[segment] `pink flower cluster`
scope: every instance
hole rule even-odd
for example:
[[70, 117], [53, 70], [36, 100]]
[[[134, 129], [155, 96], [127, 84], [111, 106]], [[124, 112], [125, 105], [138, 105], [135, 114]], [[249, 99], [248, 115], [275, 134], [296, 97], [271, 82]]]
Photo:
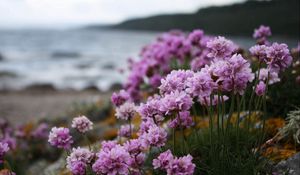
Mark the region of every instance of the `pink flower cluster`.
[[[206, 58], [207, 48], [206, 44], [210, 37], [206, 36], [202, 30], [195, 30], [186, 36], [183, 32], [177, 31], [172, 31], [159, 36], [155, 42], [149, 45], [145, 46], [142, 50], [140, 54], [140, 61], [135, 62], [131, 60], [129, 61], [130, 65], [130, 73], [126, 83], [125, 83], [124, 87], [126, 91], [129, 95], [131, 100], [136, 102], [140, 100], [141, 96], [140, 90], [142, 85], [145, 84], [152, 86], [152, 88], [156, 88], [161, 84], [160, 79], [169, 73], [172, 69], [186, 66], [186, 63], [190, 63], [191, 58], [198, 58], [197, 63], [193, 63], [193, 67], [197, 70], [202, 62], [206, 62]], [[117, 98], [116, 93], [112, 98], [115, 104]]]
[[270, 72], [274, 72], [279, 73], [279, 72], [284, 70], [291, 65], [292, 61], [292, 56], [291, 58], [290, 52], [287, 45], [285, 44], [279, 44], [275, 42], [270, 46], [262, 45], [258, 45], [254, 46], [249, 49], [251, 54], [254, 56], [258, 57], [261, 62], [266, 64], [267, 65]]
[[193, 157], [190, 155], [185, 156], [177, 158], [178, 157], [173, 156], [170, 150], [167, 150], [159, 155], [156, 159], [153, 160], [153, 163], [154, 169], [161, 169], [166, 171], [167, 173], [167, 175], [192, 175], [194, 172], [196, 166], [192, 162]]

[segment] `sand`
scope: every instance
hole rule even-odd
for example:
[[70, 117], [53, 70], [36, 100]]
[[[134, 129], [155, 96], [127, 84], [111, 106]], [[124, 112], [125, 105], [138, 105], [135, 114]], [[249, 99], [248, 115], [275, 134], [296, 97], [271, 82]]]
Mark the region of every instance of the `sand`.
[[52, 117], [56, 117], [60, 116], [70, 109], [74, 103], [87, 102], [95, 102], [100, 99], [108, 100], [110, 98], [111, 92], [105, 93], [93, 90], [79, 91], [65, 91], [41, 90], [37, 91], [27, 90], [20, 91], [10, 91], [0, 92], [0, 117], [7, 118], [13, 125], [18, 124], [33, 120], [38, 120], [43, 118]]

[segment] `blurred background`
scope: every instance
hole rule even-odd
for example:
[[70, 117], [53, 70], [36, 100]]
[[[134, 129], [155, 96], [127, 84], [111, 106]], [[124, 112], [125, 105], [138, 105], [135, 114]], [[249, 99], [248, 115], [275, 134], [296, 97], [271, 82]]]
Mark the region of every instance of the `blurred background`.
[[271, 27], [273, 34], [272, 40], [286, 43], [291, 47], [296, 47], [299, 40], [299, 0], [200, 0], [92, 0], [0, 0], [0, 114], [14, 123], [21, 123], [29, 119], [33, 119], [57, 116], [66, 110], [76, 102], [92, 102], [99, 99], [108, 99], [112, 91], [119, 88], [126, 78], [127, 58], [138, 59], [138, 54], [142, 46], [154, 40], [158, 33], [174, 29], [189, 31], [199, 28], [212, 35], [223, 35], [239, 44], [244, 48], [248, 48], [256, 43], [252, 38], [253, 29], [263, 24]]

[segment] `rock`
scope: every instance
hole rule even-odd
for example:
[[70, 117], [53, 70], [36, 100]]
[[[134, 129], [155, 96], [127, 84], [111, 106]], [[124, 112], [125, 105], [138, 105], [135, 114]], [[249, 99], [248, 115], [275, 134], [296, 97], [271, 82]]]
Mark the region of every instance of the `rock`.
[[107, 64], [102, 66], [104, 67], [101, 68], [111, 70], [115, 68], [115, 66], [111, 63]]
[[26, 174], [31, 175], [40, 174], [41, 170], [46, 168], [48, 166], [48, 162], [45, 160], [39, 160], [35, 162], [31, 165], [29, 166], [31, 167], [28, 167]]
[[4, 56], [0, 53], [0, 61], [3, 61], [4, 60]]
[[52, 53], [51, 57], [54, 58], [76, 58], [80, 57], [80, 54], [75, 52], [62, 51], [58, 51], [53, 53]]
[[115, 83], [111, 85], [110, 90], [113, 91], [117, 91], [121, 89], [122, 89], [122, 84], [118, 83]]
[[[5, 71], [1, 71], [0, 74], [0, 78], [3, 77], [11, 78], [15, 78], [19, 76], [18, 75], [12, 72]], [[1, 55], [0, 57], [0, 62], [1, 60]]]
[[300, 152], [298, 152], [298, 153], [286, 160], [284, 160], [280, 162], [274, 167], [274, 171], [278, 174], [283, 174], [288, 173], [290, 175], [300, 175]]
[[84, 91], [88, 91], [101, 92], [96, 85], [90, 85], [85, 88], [84, 87]]
[[56, 91], [56, 88], [51, 84], [33, 84], [35, 85], [31, 85], [25, 88], [25, 90], [32, 91]]
[[66, 169], [65, 163], [66, 165], [65, 159], [63, 154], [60, 159], [57, 160], [57, 161], [42, 169], [40, 170], [43, 170], [43, 175], [53, 175], [65, 174], [69, 171], [67, 170]]

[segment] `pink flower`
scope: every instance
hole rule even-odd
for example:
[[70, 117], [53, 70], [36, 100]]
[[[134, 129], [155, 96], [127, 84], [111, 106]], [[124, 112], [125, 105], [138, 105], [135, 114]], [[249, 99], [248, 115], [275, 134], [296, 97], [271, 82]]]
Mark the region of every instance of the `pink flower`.
[[[268, 77], [268, 83], [270, 85], [275, 83], [280, 82], [280, 79], [277, 72], [272, 71], [271, 73], [270, 70], [265, 68], [263, 68], [258, 71], [260, 71], [259, 74], [259, 80], [266, 82], [267, 80]], [[268, 76], [268, 74], [269, 75], [269, 79]], [[257, 73], [258, 75], [258, 72]]]
[[125, 103], [130, 98], [128, 93], [124, 90], [122, 90], [118, 93], [114, 92], [111, 97], [111, 100], [114, 105], [119, 106]]
[[116, 114], [115, 115], [118, 119], [129, 120], [134, 116], [136, 111], [136, 107], [135, 107], [134, 103], [127, 102], [117, 108], [116, 110]]
[[69, 149], [70, 148], [72, 143], [73, 143], [72, 136], [70, 136], [69, 129], [67, 128], [62, 127], [56, 128], [58, 127], [53, 127], [50, 132], [48, 142], [53, 146], [55, 146], [59, 148]]
[[122, 146], [118, 145], [115, 145], [117, 146], [108, 151], [104, 151], [102, 150], [98, 153], [97, 154], [98, 159], [96, 161], [92, 166], [93, 171], [98, 175], [102, 174], [113, 175], [128, 175], [129, 173], [129, 168], [131, 159], [130, 155]]
[[282, 44], [274, 43], [267, 49], [267, 55], [268, 59], [267, 62], [268, 66], [271, 71], [278, 72], [282, 71], [291, 65], [292, 61], [292, 57], [291, 56], [287, 45], [286, 44]]
[[72, 121], [72, 127], [77, 129], [79, 132], [84, 133], [88, 131], [93, 129], [93, 123], [85, 116], [81, 116], [74, 118]]
[[237, 50], [237, 47], [232, 41], [228, 40], [224, 37], [218, 36], [208, 42], [207, 41], [207, 46], [209, 49], [209, 53], [207, 56], [211, 58], [220, 59], [224, 59], [228, 57], [231, 57], [233, 53]]
[[149, 127], [148, 131], [143, 133], [140, 137], [141, 140], [144, 147], [154, 146], [156, 147], [160, 147], [164, 146], [167, 140], [167, 132], [162, 128], [155, 125], [153, 125]]
[[193, 157], [191, 155], [187, 155], [182, 157], [176, 158], [172, 161], [171, 162], [171, 163], [167, 169], [167, 175], [193, 175], [195, 168], [196, 167], [194, 163], [192, 163], [192, 161]]
[[114, 148], [119, 144], [116, 143], [118, 142], [114, 140], [112, 141], [102, 141], [101, 144], [101, 150], [103, 151], [107, 151], [107, 152]]
[[255, 89], [256, 94], [259, 96], [263, 96], [264, 95], [266, 90], [266, 86], [264, 82], [262, 81], [260, 81], [259, 84], [258, 83]]
[[271, 34], [271, 30], [270, 27], [262, 25], [257, 29], [255, 29], [253, 34], [253, 38], [257, 39], [258, 43], [263, 44], [265, 44], [267, 41], [267, 37], [271, 36], [272, 32]]
[[166, 76], [166, 78], [162, 79], [161, 82], [161, 86], [159, 87], [161, 95], [162, 94], [168, 94], [172, 92], [185, 90], [184, 89], [186, 88], [186, 80], [194, 75], [194, 72], [193, 72], [189, 70], [173, 70], [171, 73]]
[[155, 159], [153, 159], [153, 164], [152, 162], [154, 169], [167, 169], [169, 168], [171, 163], [174, 159], [174, 156], [173, 156], [171, 151], [169, 150], [166, 151], [162, 153]]
[[183, 111], [185, 112], [181, 112], [178, 114], [176, 118], [169, 122], [168, 126], [171, 128], [179, 128], [181, 127], [186, 128], [192, 126], [194, 123], [189, 111]]
[[127, 138], [131, 137], [131, 133], [134, 127], [134, 125], [131, 125], [131, 131], [130, 129], [130, 125], [129, 124], [127, 125], [123, 125], [121, 126], [119, 131], [118, 134], [119, 136], [124, 137], [129, 137]]
[[78, 147], [79, 148], [74, 148], [73, 147], [72, 152], [67, 158], [67, 167], [73, 174], [78, 175], [83, 175], [85, 174], [85, 170], [88, 164], [91, 163], [92, 159], [94, 158], [94, 154], [87, 149], [86, 148], [82, 148]]
[[194, 97], [203, 97], [210, 96], [216, 86], [209, 73], [204, 71], [200, 71], [200, 72], [195, 73], [193, 77], [188, 78], [188, 79], [186, 83], [187, 89], [186, 87], [186, 92], [190, 94]]
[[158, 169], [165, 170], [167, 173], [167, 175], [192, 175], [194, 172], [196, 166], [195, 165], [192, 161], [193, 157], [190, 155], [185, 156], [177, 158], [178, 157], [173, 156], [170, 150], [166, 150], [168, 151], [162, 153], [155, 159], [154, 159], [152, 163], [154, 167], [154, 169]]
[[7, 143], [0, 142], [0, 165], [3, 161], [3, 158], [6, 152], [8, 152], [10, 148], [9, 147]]
[[189, 110], [191, 107], [193, 103], [193, 101], [191, 97], [184, 91], [176, 91], [174, 92], [169, 93], [171, 94], [167, 94], [161, 99], [160, 103], [161, 101], [160, 109], [158, 109], [164, 113], [164, 114], [168, 115], [172, 113], [172, 112], [185, 111]]

